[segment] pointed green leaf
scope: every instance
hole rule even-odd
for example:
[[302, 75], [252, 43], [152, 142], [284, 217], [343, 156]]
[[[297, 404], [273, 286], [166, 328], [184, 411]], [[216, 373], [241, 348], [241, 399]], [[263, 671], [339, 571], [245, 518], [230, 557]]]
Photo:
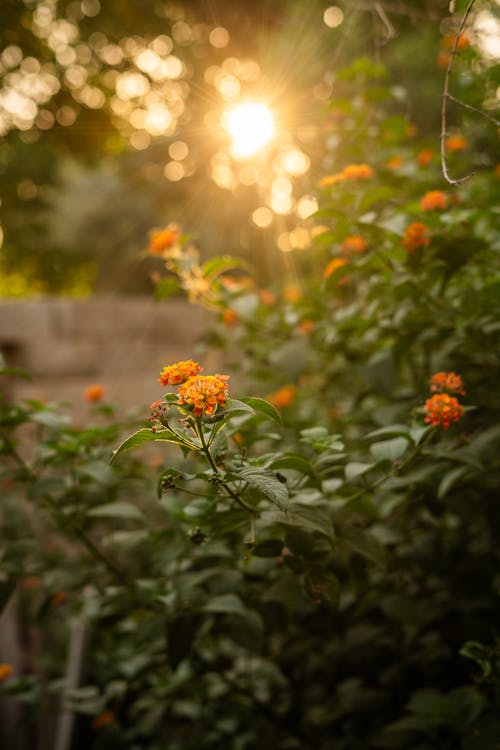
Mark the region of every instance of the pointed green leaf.
[[339, 541], [346, 547], [369, 559], [378, 565], [384, 568], [386, 561], [386, 552], [383, 546], [374, 536], [360, 528], [346, 524], [342, 524], [339, 528]]
[[202, 274], [205, 279], [212, 279], [227, 271], [239, 268], [242, 269], [248, 270], [249, 266], [243, 259], [228, 255], [224, 255], [206, 261], [201, 267]]
[[278, 514], [274, 513], [268, 518], [272, 522], [276, 522], [286, 526], [296, 527], [305, 531], [317, 532], [327, 537], [330, 542], [333, 542], [335, 534], [332, 523], [326, 512], [322, 509], [303, 504], [295, 503], [288, 507], [287, 511], [283, 514]]
[[281, 510], [285, 510], [289, 500], [288, 488], [280, 481], [270, 469], [248, 466], [244, 466], [236, 471], [232, 471], [231, 475], [237, 478], [242, 479], [250, 484], [260, 490], [263, 495], [277, 506]]
[[312, 465], [308, 460], [299, 454], [293, 454], [286, 454], [270, 463], [269, 467], [274, 470], [285, 469], [291, 469], [316, 480], [318, 479]]
[[246, 610], [239, 596], [232, 593], [229, 593], [214, 597], [205, 605], [202, 609], [206, 612], [226, 614], [230, 614], [245, 615]]
[[256, 397], [248, 397], [240, 400], [245, 404], [251, 407], [255, 411], [263, 414], [272, 419], [281, 425], [282, 423], [282, 419], [280, 414], [276, 408], [269, 402], [264, 399]]
[[409, 443], [407, 439], [403, 437], [396, 437], [392, 439], [374, 443], [370, 447], [370, 451], [374, 458], [377, 460], [389, 459], [390, 461], [394, 461], [401, 457], [407, 450]]
[[120, 453], [131, 449], [152, 441], [169, 442], [181, 445], [185, 445], [183, 440], [169, 429], [165, 429], [154, 431], [150, 428], [142, 428], [125, 440], [113, 453], [110, 463], [114, 461]]
[[376, 465], [374, 463], [366, 464], [368, 463], [354, 462], [348, 462], [345, 467], [345, 473], [346, 481], [351, 482], [366, 473]]

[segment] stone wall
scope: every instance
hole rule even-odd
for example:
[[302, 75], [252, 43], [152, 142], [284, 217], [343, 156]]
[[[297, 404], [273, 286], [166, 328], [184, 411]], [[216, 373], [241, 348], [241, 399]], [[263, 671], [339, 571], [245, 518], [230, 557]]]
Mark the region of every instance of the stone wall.
[[150, 403], [161, 395], [162, 390], [156, 380], [163, 365], [192, 357], [203, 365], [206, 373], [214, 372], [220, 355], [207, 349], [203, 343], [203, 335], [207, 326], [207, 313], [183, 300], [169, 300], [159, 303], [149, 298], [123, 297], [98, 297], [85, 300], [62, 298], [43, 298], [26, 301], [0, 301], [0, 350], [9, 365], [22, 367], [30, 373], [32, 380], [10, 378], [9, 387], [15, 396], [70, 403], [78, 414], [88, 408], [84, 396], [86, 386], [99, 383], [105, 387], [108, 400], [126, 409]]

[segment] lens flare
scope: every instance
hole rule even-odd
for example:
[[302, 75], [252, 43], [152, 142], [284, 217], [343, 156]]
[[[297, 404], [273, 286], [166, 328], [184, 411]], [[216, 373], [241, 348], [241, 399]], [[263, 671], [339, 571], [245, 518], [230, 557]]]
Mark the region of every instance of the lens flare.
[[273, 116], [269, 108], [264, 103], [248, 101], [237, 105], [227, 111], [223, 117], [223, 125], [232, 138], [231, 153], [234, 158], [244, 160], [254, 155], [262, 148], [270, 142], [275, 132], [275, 125]]

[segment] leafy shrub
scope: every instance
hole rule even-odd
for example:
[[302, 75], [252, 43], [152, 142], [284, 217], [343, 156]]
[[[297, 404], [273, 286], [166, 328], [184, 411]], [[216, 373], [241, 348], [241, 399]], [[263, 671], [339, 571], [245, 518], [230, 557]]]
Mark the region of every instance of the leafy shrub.
[[[339, 76], [339, 94], [330, 113], [344, 146], [341, 165], [318, 183], [319, 210], [305, 225], [313, 244], [292, 254], [291, 275], [273, 288], [259, 289], [246, 265], [224, 256], [201, 264], [195, 248], [177, 229], [152, 236], [152, 253], [163, 258], [167, 272], [157, 288], [159, 298], [179, 287], [217, 315], [210, 340], [225, 350], [224, 375], [200, 373], [197, 362], [166, 363], [159, 385], [172, 389], [152, 405], [152, 422], [134, 426], [120, 423], [109, 408], [96, 406], [96, 424], [76, 430], [56, 408], [33, 402], [1, 407], [4, 503], [3, 599], [17, 586], [25, 618], [46, 633], [50, 645], [29, 676], [5, 674], [2, 690], [34, 708], [57, 696], [79, 716], [73, 747], [169, 749], [212, 748], [430, 749], [490, 750], [499, 740], [498, 554], [500, 527], [498, 504], [498, 296], [496, 212], [492, 209], [500, 187], [492, 168], [451, 190], [442, 191], [437, 162], [422, 158], [422, 146], [394, 110], [397, 104], [380, 68], [361, 60]], [[88, 629], [88, 646], [77, 685], [64, 678], [69, 623], [76, 619]]]

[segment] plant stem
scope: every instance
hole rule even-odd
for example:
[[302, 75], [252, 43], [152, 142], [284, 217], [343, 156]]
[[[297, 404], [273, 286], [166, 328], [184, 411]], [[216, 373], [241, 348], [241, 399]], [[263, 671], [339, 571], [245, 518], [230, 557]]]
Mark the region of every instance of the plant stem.
[[201, 443], [202, 450], [218, 481], [219, 486], [223, 488], [226, 493], [230, 497], [245, 510], [253, 515], [259, 515], [258, 511], [244, 500], [236, 493], [232, 489], [224, 480], [212, 456], [204, 436], [202, 423], [200, 417], [196, 417], [196, 431]]

